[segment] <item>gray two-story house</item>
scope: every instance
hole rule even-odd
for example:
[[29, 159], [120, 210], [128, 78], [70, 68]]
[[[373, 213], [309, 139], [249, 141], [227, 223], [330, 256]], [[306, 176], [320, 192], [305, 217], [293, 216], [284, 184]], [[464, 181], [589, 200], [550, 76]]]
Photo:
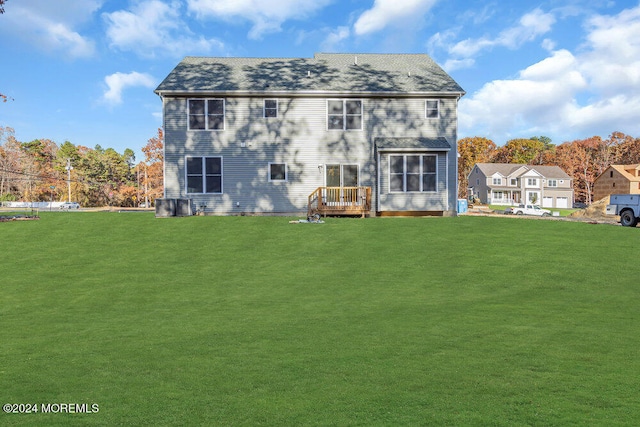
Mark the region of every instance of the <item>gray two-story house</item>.
[[162, 98], [163, 111], [165, 176], [165, 199], [190, 199], [204, 213], [223, 214], [298, 214], [307, 211], [312, 204], [320, 210], [356, 205], [367, 210], [366, 214], [414, 214], [455, 215], [457, 194], [457, 104], [464, 90], [429, 57], [423, 54], [317, 54], [312, 58], [235, 58], [185, 57], [154, 91]]
[[570, 176], [557, 166], [490, 163], [478, 163], [473, 167], [468, 179], [468, 193], [474, 198], [485, 204], [506, 205], [513, 205], [530, 203], [550, 208], [569, 208], [573, 206], [574, 197], [573, 182]]

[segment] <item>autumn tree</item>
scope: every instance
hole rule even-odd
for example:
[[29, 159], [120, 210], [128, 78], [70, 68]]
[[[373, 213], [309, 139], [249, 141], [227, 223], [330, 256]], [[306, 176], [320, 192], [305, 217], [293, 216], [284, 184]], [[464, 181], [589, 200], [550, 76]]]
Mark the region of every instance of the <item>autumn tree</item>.
[[32, 141], [21, 144], [21, 171], [25, 179], [22, 191], [24, 198], [29, 201], [49, 201], [54, 195], [52, 190], [56, 190], [57, 178], [54, 172], [54, 161], [58, 147], [54, 142], [48, 139], [37, 139]]
[[544, 142], [537, 139], [529, 139], [520, 138], [510, 140], [503, 146], [497, 149], [493, 158], [492, 161], [498, 163], [532, 164], [543, 153], [545, 146]]
[[20, 192], [18, 185], [20, 178], [20, 163], [21, 145], [16, 139], [14, 130], [9, 127], [0, 127], [0, 201], [8, 201], [20, 199]]
[[482, 137], [467, 137], [458, 141], [458, 198], [467, 198], [468, 182], [468, 176], [475, 164], [489, 162], [493, 155], [496, 149], [496, 145], [492, 140]]
[[162, 197], [164, 192], [163, 183], [164, 156], [163, 143], [163, 131], [160, 127], [156, 136], [149, 139], [147, 144], [141, 149], [145, 156], [145, 161], [137, 165], [137, 172], [139, 176], [140, 187], [141, 191], [140, 200], [144, 199], [146, 203], [152, 202], [156, 199]]
[[610, 149], [613, 157], [612, 162], [614, 164], [635, 164], [640, 163], [640, 138], [633, 138], [633, 137], [620, 132], [613, 132], [608, 139]]
[[611, 165], [614, 160], [614, 155], [615, 151], [611, 140], [604, 140], [598, 136], [594, 136], [590, 138], [565, 143], [558, 146], [556, 150], [555, 163], [571, 176], [574, 182], [574, 191], [576, 196], [576, 200], [582, 201], [589, 204], [592, 203], [593, 189], [593, 184], [595, 180], [605, 169]]

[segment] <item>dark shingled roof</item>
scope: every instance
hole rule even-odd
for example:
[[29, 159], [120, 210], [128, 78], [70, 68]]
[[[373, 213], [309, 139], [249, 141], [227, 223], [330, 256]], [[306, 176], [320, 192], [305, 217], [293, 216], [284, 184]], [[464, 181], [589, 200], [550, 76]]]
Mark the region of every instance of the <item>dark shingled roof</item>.
[[374, 92], [401, 93], [435, 93], [461, 96], [465, 92], [450, 76], [427, 55], [423, 54], [317, 54], [312, 58], [259, 58], [185, 57], [158, 86], [155, 92], [161, 95], [169, 93], [183, 94], [190, 93], [242, 92], [345, 92], [368, 93]]
[[423, 137], [379, 137], [374, 140], [377, 152], [378, 151], [410, 149], [419, 150], [437, 150], [441, 151], [450, 150], [451, 146], [444, 137], [437, 137], [433, 138]]

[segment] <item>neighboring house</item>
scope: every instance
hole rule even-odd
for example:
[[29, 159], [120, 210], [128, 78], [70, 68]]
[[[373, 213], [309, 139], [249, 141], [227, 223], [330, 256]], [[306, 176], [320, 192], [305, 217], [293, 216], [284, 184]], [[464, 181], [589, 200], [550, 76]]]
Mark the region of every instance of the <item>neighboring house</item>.
[[600, 175], [595, 179], [593, 187], [594, 201], [599, 200], [612, 194], [640, 194], [640, 164], [633, 164], [631, 165], [612, 165], [608, 168]]
[[318, 194], [326, 202], [327, 192], [316, 192], [319, 188], [332, 187], [337, 198], [345, 198], [349, 189], [366, 187], [369, 192], [357, 192], [359, 198], [371, 193], [370, 214], [420, 213], [455, 216], [457, 205], [457, 106], [464, 90], [429, 57], [423, 54], [317, 54], [312, 58], [231, 58], [185, 57], [154, 91], [162, 98], [164, 123], [165, 199], [190, 199], [207, 213], [224, 214], [295, 214], [306, 212], [311, 194]]
[[530, 203], [540, 205], [546, 208], [568, 208], [573, 206], [574, 195], [572, 178], [557, 166], [546, 166], [515, 164], [485, 163], [478, 163], [473, 167], [469, 177], [469, 194], [484, 204], [513, 205]]

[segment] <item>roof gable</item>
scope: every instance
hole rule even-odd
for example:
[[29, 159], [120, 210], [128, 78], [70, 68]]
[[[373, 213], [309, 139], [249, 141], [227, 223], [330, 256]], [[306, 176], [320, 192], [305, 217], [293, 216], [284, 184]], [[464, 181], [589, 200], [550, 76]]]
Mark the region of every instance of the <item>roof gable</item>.
[[522, 177], [537, 177], [535, 178], [543, 177], [543, 175], [539, 172], [534, 169], [530, 169], [520, 175]]
[[161, 95], [168, 93], [255, 92], [330, 92], [428, 94], [450, 94], [454, 96], [462, 96], [465, 92], [450, 76], [427, 55], [421, 54], [317, 54], [312, 58], [234, 58], [212, 57], [185, 57], [158, 86], [155, 92]]
[[[631, 182], [640, 182], [640, 177], [638, 173], [640, 170], [640, 165], [633, 164], [631, 165], [611, 165], [610, 167], [618, 172], [618, 173]], [[606, 173], [608, 169], [603, 172], [603, 174]]]

